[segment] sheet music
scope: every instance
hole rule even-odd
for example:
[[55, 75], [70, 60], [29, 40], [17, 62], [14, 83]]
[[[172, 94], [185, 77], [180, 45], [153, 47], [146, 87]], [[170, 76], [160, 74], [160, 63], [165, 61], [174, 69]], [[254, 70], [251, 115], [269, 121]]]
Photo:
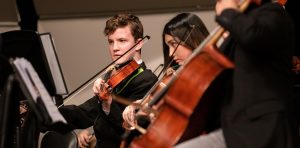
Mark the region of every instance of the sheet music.
[[25, 84], [28, 89], [29, 93], [31, 96], [34, 102], [37, 103], [38, 96], [39, 97], [40, 97], [44, 104], [49, 115], [52, 120], [52, 122], [60, 122], [67, 123], [63, 116], [62, 116], [58, 110], [58, 109], [54, 104], [49, 94], [32, 65], [31, 64], [31, 63], [24, 58], [16, 58], [13, 62], [16, 68], [18, 73], [20, 74], [21, 78]]
[[55, 85], [57, 95], [58, 94], [67, 94], [67, 88], [65, 85], [63, 76], [60, 68], [58, 59], [56, 56], [54, 45], [52, 38], [49, 33], [44, 33], [46, 34], [41, 34], [40, 36], [44, 49], [49, 66], [52, 77]]

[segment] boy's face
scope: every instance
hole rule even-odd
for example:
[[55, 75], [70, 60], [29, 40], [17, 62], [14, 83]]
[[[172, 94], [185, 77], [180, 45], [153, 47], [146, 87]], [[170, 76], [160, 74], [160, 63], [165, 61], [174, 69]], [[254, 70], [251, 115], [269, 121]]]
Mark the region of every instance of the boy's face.
[[[125, 53], [128, 50], [133, 47], [133, 46], [136, 42], [131, 32], [131, 30], [129, 26], [125, 26], [127, 27], [117, 28], [112, 34], [108, 35], [108, 37], [109, 49], [112, 60], [115, 60]], [[136, 54], [135, 49], [133, 49], [117, 61], [116, 62], [115, 64], [121, 64], [133, 59], [134, 55]]]

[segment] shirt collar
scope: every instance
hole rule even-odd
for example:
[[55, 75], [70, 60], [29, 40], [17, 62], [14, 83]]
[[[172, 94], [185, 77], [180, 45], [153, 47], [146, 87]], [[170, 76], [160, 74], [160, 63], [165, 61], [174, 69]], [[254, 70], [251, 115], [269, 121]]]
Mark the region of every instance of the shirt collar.
[[141, 59], [135, 62], [138, 62], [136, 63], [140, 65], [141, 63], [142, 65], [143, 60]]

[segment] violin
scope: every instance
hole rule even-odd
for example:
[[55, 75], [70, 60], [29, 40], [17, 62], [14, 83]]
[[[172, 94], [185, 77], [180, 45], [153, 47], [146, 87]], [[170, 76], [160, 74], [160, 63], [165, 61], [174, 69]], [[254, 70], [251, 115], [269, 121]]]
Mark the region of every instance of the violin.
[[147, 95], [146, 96], [143, 100], [141, 104], [142, 106], [146, 104], [147, 103], [148, 103], [153, 100], [153, 97], [164, 88], [172, 77], [176, 75], [176, 71], [172, 68], [168, 68], [166, 71], [166, 72], [160, 81], [155, 85], [154, 84], [154, 89], [149, 91], [150, 93], [151, 94]]
[[[104, 93], [101, 93], [100, 97], [102, 98], [106, 98], [107, 95], [110, 94], [113, 89], [125, 79], [129, 76], [136, 70], [141, 66], [134, 60], [133, 60], [118, 70], [111, 73], [113, 73], [110, 77], [106, 82], [107, 86], [105, 88]], [[114, 70], [114, 69], [109, 68], [109, 69]]]

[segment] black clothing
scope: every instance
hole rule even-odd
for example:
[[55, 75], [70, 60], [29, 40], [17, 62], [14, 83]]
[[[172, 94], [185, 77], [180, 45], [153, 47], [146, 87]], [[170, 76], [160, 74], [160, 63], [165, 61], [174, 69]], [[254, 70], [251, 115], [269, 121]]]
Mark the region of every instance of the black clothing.
[[292, 92], [291, 61], [293, 53], [293, 26], [291, 20], [287, 15], [283, 7], [276, 3], [266, 3], [260, 6], [252, 4], [244, 14], [232, 9], [227, 9], [222, 12], [221, 15], [216, 17], [216, 21], [230, 33], [230, 37], [226, 40], [229, 44], [223, 51], [234, 62], [235, 67], [232, 71], [231, 77], [228, 79], [227, 94], [223, 102], [221, 114], [221, 122], [227, 147], [232, 148], [291, 148], [296, 147], [295, 142], [295, 138], [297, 130], [291, 117], [292, 101]]
[[296, 0], [287, 0], [285, 7], [287, 12], [288, 12], [292, 19], [294, 23], [295, 27], [295, 37], [296, 41], [295, 50], [294, 48], [295, 52], [294, 55], [299, 57], [300, 59], [300, 41], [299, 43], [300, 39], [300, 20], [298, 15], [296, 15], [300, 12], [296, 12], [298, 8], [298, 7]]
[[[287, 12], [288, 12], [293, 20], [295, 27], [295, 49], [294, 47], [295, 51], [294, 56], [298, 57], [300, 60], [300, 20], [298, 15], [296, 14], [300, 12], [296, 12], [298, 8], [297, 8], [298, 6], [296, 0], [288, 0], [286, 3], [285, 7]], [[296, 73], [295, 71], [293, 76], [294, 78], [294, 85], [295, 101], [297, 103], [295, 103], [297, 107], [295, 108], [297, 109], [296, 114], [299, 127], [300, 125], [300, 73]]]
[[[93, 125], [93, 126], [97, 140], [97, 147], [106, 148], [120, 148], [121, 137], [124, 131], [122, 127], [123, 120], [122, 113], [126, 106], [116, 102], [113, 99], [110, 109], [110, 113], [107, 115], [102, 109], [102, 101], [101, 103], [96, 95], [88, 100], [84, 103], [78, 106], [72, 105], [62, 107], [59, 109], [62, 114], [66, 119], [69, 124], [67, 128], [65, 126], [63, 130], [68, 131], [74, 129], [80, 129], [87, 128]], [[152, 70], [147, 69], [143, 62], [141, 68], [137, 70], [132, 74], [125, 80], [120, 83], [112, 92], [120, 91], [122, 92], [116, 93], [120, 96], [129, 99], [129, 101], [134, 101], [143, 98], [144, 96], [155, 83], [157, 81], [157, 77], [150, 71]]]

